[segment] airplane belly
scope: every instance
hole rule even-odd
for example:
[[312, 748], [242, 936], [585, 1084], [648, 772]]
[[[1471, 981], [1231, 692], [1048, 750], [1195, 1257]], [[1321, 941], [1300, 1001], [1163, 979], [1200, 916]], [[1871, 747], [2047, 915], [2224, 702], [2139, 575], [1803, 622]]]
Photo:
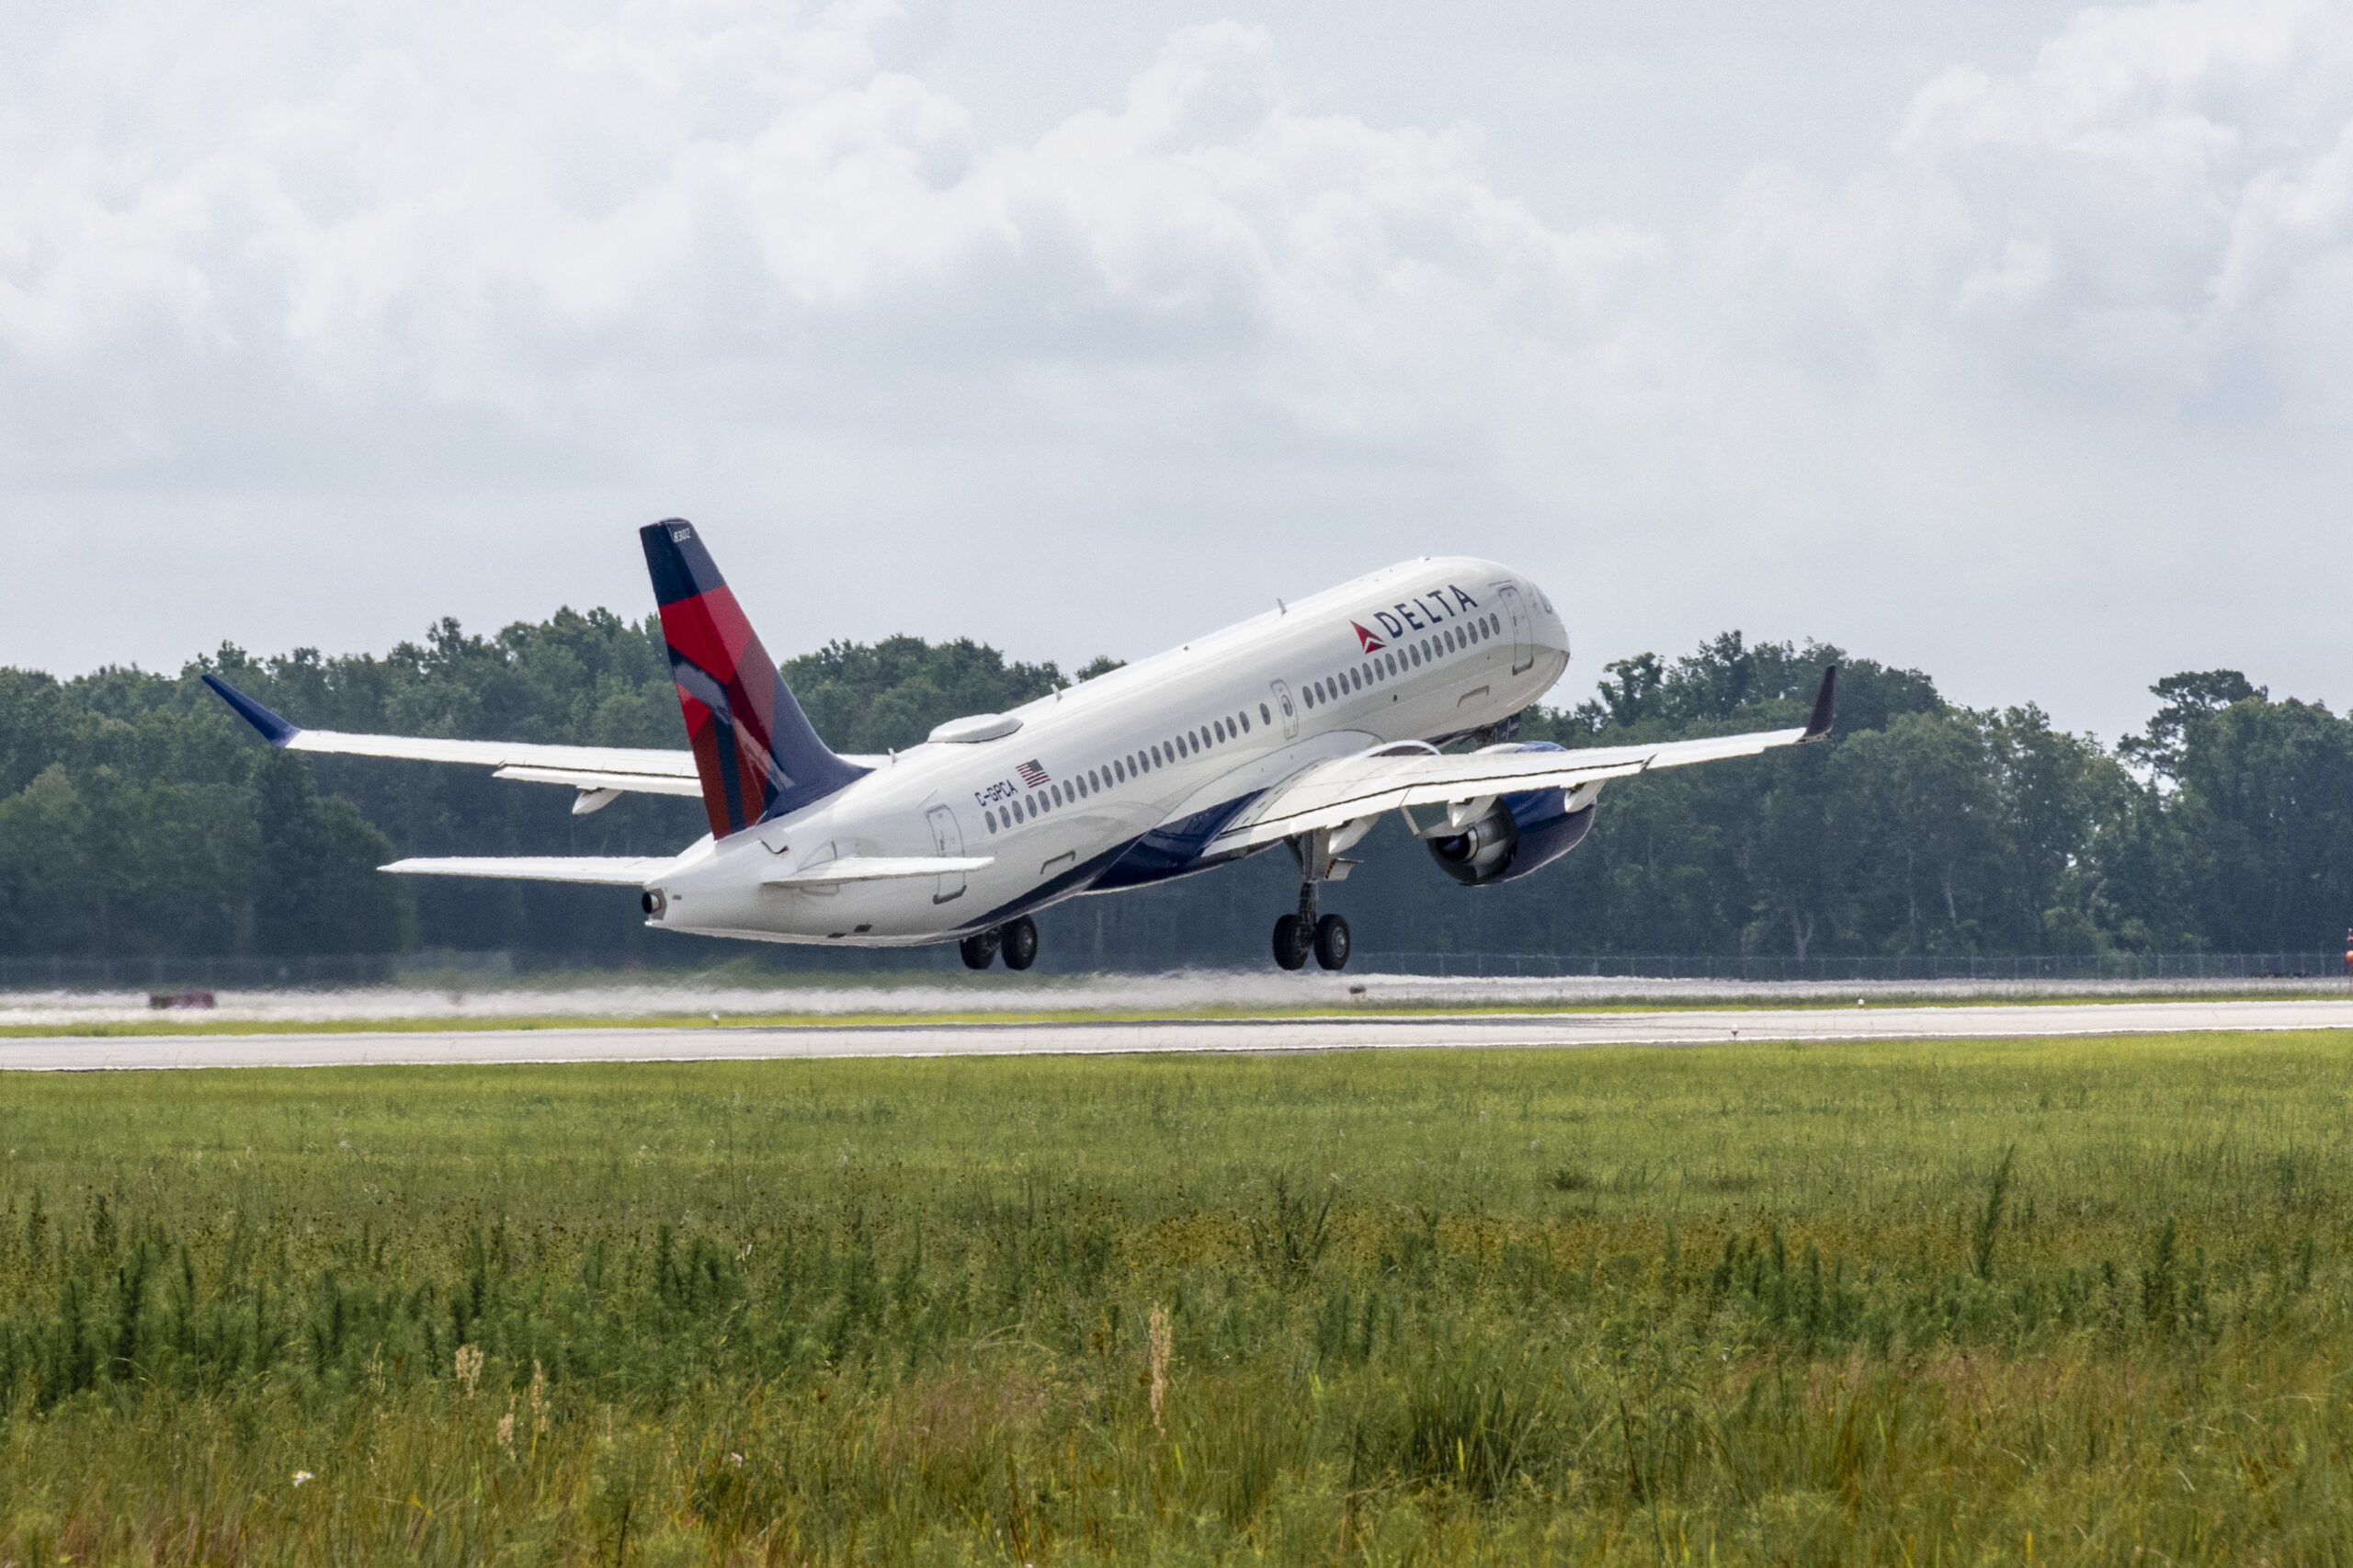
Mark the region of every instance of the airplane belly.
[[715, 886], [690, 892], [663, 923], [667, 928], [795, 943], [850, 946], [912, 945], [949, 940], [1083, 892], [1105, 861], [1134, 837], [1125, 812], [1066, 809], [1064, 816], [1034, 821], [965, 843], [970, 854], [992, 857], [995, 863], [951, 879], [927, 877], [835, 884], [763, 885], [745, 889]]
[[788, 929], [847, 942], [929, 935], [942, 923], [933, 901], [936, 878], [925, 877], [845, 884], [830, 894], [801, 889], [764, 889], [762, 893], [780, 906]]
[[955, 904], [986, 897], [974, 873], [964, 899], [944, 905], [934, 903], [937, 878], [920, 877], [813, 887], [756, 886], [746, 890], [710, 891], [675, 899], [661, 924], [665, 928], [697, 934], [737, 936], [783, 942], [851, 946], [892, 945], [938, 940], [959, 927]]

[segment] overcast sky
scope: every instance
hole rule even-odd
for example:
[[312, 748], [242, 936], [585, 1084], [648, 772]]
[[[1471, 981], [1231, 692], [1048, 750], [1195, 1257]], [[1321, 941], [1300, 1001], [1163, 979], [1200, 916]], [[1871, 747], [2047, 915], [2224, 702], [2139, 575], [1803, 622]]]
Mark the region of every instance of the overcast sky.
[[1133, 657], [1401, 556], [1468, 551], [1510, 562], [1546, 584], [1576, 637], [1563, 700], [1586, 696], [1608, 658], [1687, 650], [1717, 630], [1824, 641], [1929, 673], [1959, 701], [2040, 702], [2064, 725], [2111, 736], [2145, 720], [2149, 682], [2176, 669], [2236, 665], [2279, 695], [2353, 700], [2353, 17], [2331, 5], [1728, 4], [854, 5], [430, 3], [361, 8], [188, 0], [70, 6], [0, 5], [0, 661], [70, 673], [116, 662], [169, 670], [210, 647], [382, 649], [448, 613], [482, 631], [570, 605], [650, 608], [633, 528], [670, 514], [697, 519], [774, 652], [896, 632], [983, 638], [1023, 658]]

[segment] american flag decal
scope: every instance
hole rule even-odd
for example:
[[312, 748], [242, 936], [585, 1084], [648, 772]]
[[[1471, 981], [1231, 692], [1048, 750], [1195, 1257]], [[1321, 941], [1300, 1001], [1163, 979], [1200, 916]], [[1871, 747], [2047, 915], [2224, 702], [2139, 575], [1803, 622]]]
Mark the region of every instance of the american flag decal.
[[1035, 759], [1018, 764], [1017, 770], [1027, 787], [1033, 790], [1044, 787], [1049, 781], [1049, 776], [1039, 761]]

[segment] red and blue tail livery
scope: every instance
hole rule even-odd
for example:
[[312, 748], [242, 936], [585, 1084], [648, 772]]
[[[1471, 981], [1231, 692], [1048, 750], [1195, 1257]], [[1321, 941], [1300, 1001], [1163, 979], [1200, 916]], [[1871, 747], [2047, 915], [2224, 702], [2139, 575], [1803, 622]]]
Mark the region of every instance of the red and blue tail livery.
[[713, 836], [721, 839], [767, 819], [790, 813], [846, 788], [867, 771], [835, 755], [818, 736], [745, 618], [691, 523], [675, 517], [639, 530], [659, 608], [662, 628]]

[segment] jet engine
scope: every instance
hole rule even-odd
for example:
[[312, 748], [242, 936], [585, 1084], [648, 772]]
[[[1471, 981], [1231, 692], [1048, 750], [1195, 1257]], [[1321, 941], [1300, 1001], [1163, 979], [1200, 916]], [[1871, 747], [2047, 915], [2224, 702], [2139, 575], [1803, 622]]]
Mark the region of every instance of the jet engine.
[[1510, 868], [1519, 837], [1518, 826], [1510, 809], [1499, 799], [1486, 812], [1458, 832], [1427, 839], [1428, 849], [1442, 869], [1465, 885], [1477, 885], [1499, 880]]
[[[1596, 807], [1590, 801], [1572, 812], [1565, 790], [1553, 787], [1499, 797], [1486, 812], [1460, 830], [1431, 836], [1427, 842], [1434, 859], [1448, 874], [1466, 886], [1486, 885], [1527, 875], [1574, 849], [1590, 830]], [[1563, 749], [1550, 743], [1533, 743], [1512, 749], [1525, 751]]]

